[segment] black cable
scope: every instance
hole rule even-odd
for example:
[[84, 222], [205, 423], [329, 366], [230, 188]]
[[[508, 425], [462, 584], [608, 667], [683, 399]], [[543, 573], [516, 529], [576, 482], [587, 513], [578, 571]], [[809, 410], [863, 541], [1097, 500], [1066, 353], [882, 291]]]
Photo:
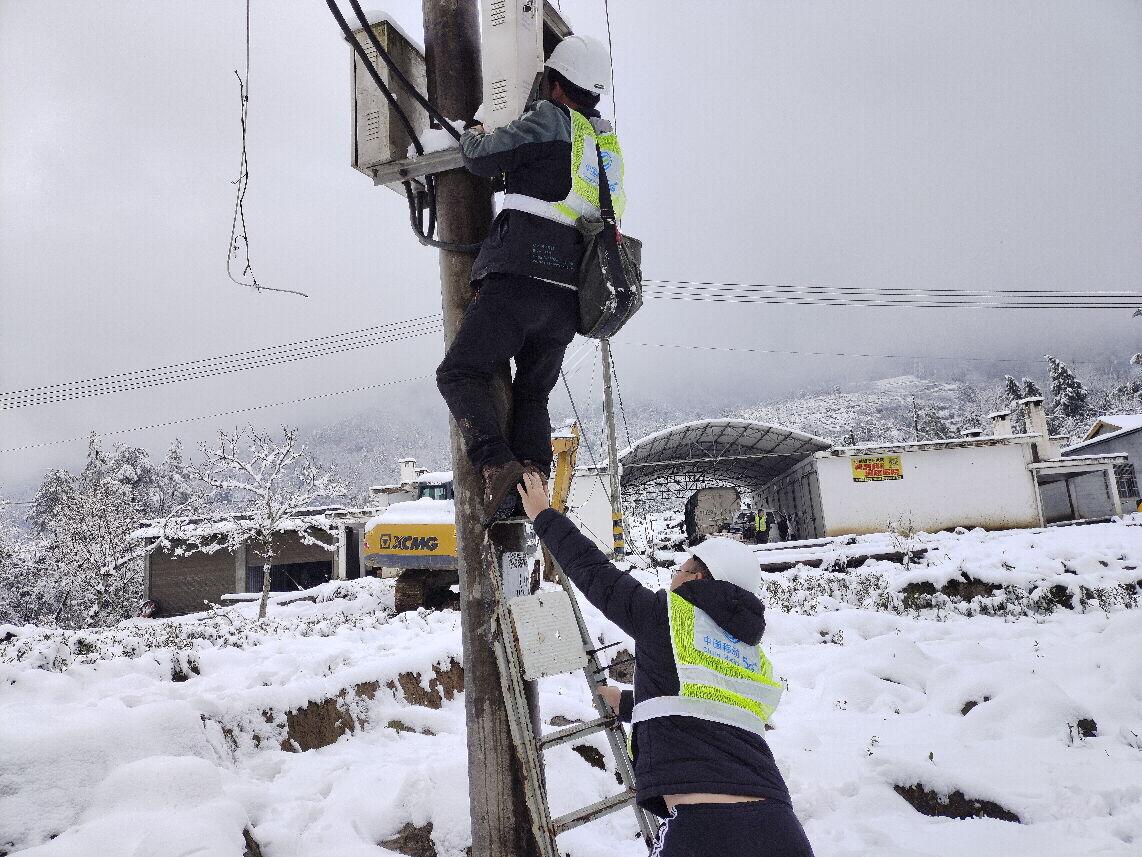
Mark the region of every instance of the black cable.
[[901, 305], [934, 307], [955, 306], [1009, 308], [1072, 308], [1129, 309], [1137, 307], [1142, 296], [1090, 295], [1070, 292], [1036, 296], [981, 292], [982, 299], [968, 294], [954, 294], [896, 293], [871, 289], [843, 291], [826, 290], [816, 287], [774, 289], [770, 287], [714, 284], [701, 286], [669, 283], [650, 283], [647, 294], [677, 298], [738, 299], [742, 302], [774, 301], [794, 303], [859, 305], [868, 303], [887, 306]]
[[[436, 221], [435, 202], [435, 185], [433, 177], [429, 174], [424, 180], [429, 199], [430, 218], [427, 234], [424, 228], [422, 210], [417, 198], [420, 192], [413, 190], [413, 182], [407, 180], [403, 184], [410, 210], [410, 221], [415, 235], [422, 245], [450, 251], [471, 254], [477, 253], [481, 245], [452, 242], [437, 241], [433, 236]], [[397, 102], [393, 94], [383, 81], [364, 48], [353, 35], [335, 0], [326, 0], [327, 5], [342, 31], [346, 40], [351, 44], [373, 81], [400, 119], [418, 157], [424, 154], [423, 146], [407, 115]], [[369, 38], [371, 44], [395, 75], [403, 82], [419, 103], [434, 117], [441, 116], [427, 100], [422, 98], [380, 45], [379, 41], [360, 9], [359, 4], [352, 0], [352, 4]], [[458, 141], [461, 136], [452, 125], [439, 117], [444, 125]]]
[[[721, 352], [740, 352], [799, 356], [917, 360], [921, 361], [940, 360], [986, 362], [1005, 362], [1025, 365], [1036, 358], [975, 357], [944, 355], [914, 355], [804, 351], [756, 348], [741, 346], [708, 346], [668, 343], [631, 342], [624, 341], [625, 346], [666, 348]], [[1068, 364], [1075, 363], [1097, 365], [1103, 361], [1068, 360]]]
[[881, 307], [1025, 309], [1136, 309], [1139, 303], [1043, 302], [987, 302], [967, 300], [917, 300], [899, 296], [877, 297], [871, 294], [863, 297], [803, 294], [799, 295], [791, 294], [778, 295], [741, 289], [655, 287], [644, 291], [645, 296], [655, 299], [784, 305], [831, 306], [854, 307], [858, 306]]
[[1094, 295], [1078, 292], [1058, 292], [1053, 294], [1025, 295], [986, 292], [954, 294], [932, 294], [921, 291], [897, 292], [872, 288], [835, 288], [811, 286], [799, 287], [780, 287], [714, 283], [708, 284], [688, 284], [663, 281], [648, 281], [650, 288], [678, 294], [760, 295], [785, 298], [801, 298], [817, 300], [857, 300], [870, 299], [900, 302], [929, 302], [952, 305], [956, 304], [987, 305], [1071, 305], [1077, 303], [1118, 308], [1137, 307], [1142, 300], [1142, 294]]
[[615, 383], [615, 387], [624, 427], [624, 430], [628, 448], [632, 445], [631, 435], [629, 429], [621, 392], [621, 387], [617, 373], [617, 367], [614, 355], [613, 348], [611, 354], [611, 368]]
[[413, 98], [424, 108], [431, 118], [436, 120], [458, 142], [461, 138], [461, 134], [440, 112], [427, 98], [422, 95], [403, 73], [380, 44], [374, 32], [362, 10], [358, 0], [350, 0], [350, 4], [374, 48], [393, 74], [401, 83]]
[[165, 366], [70, 382], [64, 382], [0, 394], [0, 411], [128, 391], [221, 375], [262, 367], [280, 365], [314, 357], [336, 354], [433, 333], [440, 329], [440, 315], [433, 315], [356, 331], [228, 355], [201, 359]]
[[580, 417], [566, 375], [561, 369], [560, 374], [576, 421], [581, 428], [580, 438], [586, 447], [600, 485], [609, 497], [609, 488], [603, 480], [601, 471], [588, 437], [587, 426]]
[[804, 285], [786, 285], [757, 283], [657, 279], [646, 279], [643, 283], [655, 283], [694, 286], [715, 286], [785, 290], [821, 289], [839, 291], [867, 291], [921, 293], [925, 294], [956, 293], [963, 295], [1011, 295], [1082, 296], [1103, 297], [1142, 300], [1142, 293], [1134, 293], [1122, 291], [1092, 291], [1086, 292], [1039, 288], [1001, 289], [972, 289], [940, 287], [890, 287], [836, 286], [808, 284]]
[[[398, 103], [392, 93], [381, 79], [375, 67], [369, 58], [364, 48], [354, 36], [352, 30], [343, 16], [335, 0], [327, 0], [327, 5], [343, 33], [344, 37], [350, 44], [361, 60], [370, 76], [381, 92], [392, 109], [396, 111], [418, 155], [424, 155], [423, 147], [408, 117]], [[365, 29], [375, 40], [375, 36], [366, 24]]]

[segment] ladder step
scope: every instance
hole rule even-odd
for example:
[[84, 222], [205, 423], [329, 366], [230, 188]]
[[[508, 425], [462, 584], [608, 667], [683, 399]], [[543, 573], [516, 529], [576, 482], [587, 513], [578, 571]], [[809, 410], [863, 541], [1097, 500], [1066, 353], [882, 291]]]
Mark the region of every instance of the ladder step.
[[601, 731], [615, 724], [614, 717], [606, 717], [570, 726], [537, 738], [537, 745], [544, 750], [570, 741], [586, 735]]
[[552, 825], [557, 835], [619, 810], [635, 801], [636, 793], [629, 789], [618, 794], [561, 816], [553, 821]]

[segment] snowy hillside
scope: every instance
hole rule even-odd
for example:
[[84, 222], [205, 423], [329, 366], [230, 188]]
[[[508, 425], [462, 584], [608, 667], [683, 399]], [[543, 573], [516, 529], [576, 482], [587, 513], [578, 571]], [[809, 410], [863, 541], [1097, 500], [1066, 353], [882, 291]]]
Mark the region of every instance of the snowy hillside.
[[978, 424], [995, 403], [984, 403], [978, 390], [970, 385], [956, 382], [944, 383], [905, 375], [824, 393], [807, 394], [747, 408], [740, 413], [742, 417], [786, 426], [839, 443], [914, 441], [918, 422], [922, 439], [958, 434], [961, 424]]
[[[469, 841], [459, 615], [450, 611], [393, 616], [391, 582], [372, 580], [327, 584], [301, 598], [281, 595], [263, 622], [245, 604], [183, 619], [125, 622], [112, 629], [78, 632], [0, 625], [0, 854], [52, 857], [208, 855], [212, 857], [381, 857], [392, 853], [462, 857]], [[967, 855], [1138, 855], [1142, 847], [1142, 611], [1137, 609], [1142, 570], [1142, 520], [1035, 532], [917, 535], [902, 542], [917, 555], [907, 566], [882, 560], [849, 569], [846, 557], [874, 540], [903, 543], [887, 534], [836, 546], [825, 565], [766, 574], [767, 650], [788, 689], [768, 737], [819, 857]], [[556, 813], [615, 792], [614, 774], [596, 767], [606, 743], [595, 737], [547, 753]], [[630, 813], [619, 813], [560, 838], [571, 857], [645, 856]], [[540, 703], [547, 728], [594, 716], [580, 675], [544, 680]], [[624, 639], [616, 628], [588, 609], [588, 622], [602, 643]], [[651, 586], [666, 582], [667, 570], [633, 572]]]
[[[691, 394], [683, 404], [660, 398], [643, 400], [632, 390], [618, 418], [619, 446], [675, 424], [703, 418], [726, 416], [771, 422], [813, 434], [840, 444], [850, 435], [855, 442], [915, 440], [917, 423], [924, 438], [958, 435], [961, 425], [976, 424], [998, 404], [970, 383], [930, 381], [909, 375], [855, 384], [825, 392], [810, 392], [760, 404], [747, 398], [714, 400], [711, 395]], [[398, 459], [410, 455], [429, 468], [448, 466], [449, 450], [447, 414], [440, 401], [422, 401], [407, 393], [388, 407], [366, 411], [311, 431], [306, 440], [316, 459], [327, 464], [363, 497], [369, 485], [395, 481]], [[600, 403], [586, 398], [578, 403], [579, 414], [587, 423], [585, 433], [596, 456], [605, 449]], [[557, 388], [551, 406], [554, 424], [574, 416], [565, 396]]]

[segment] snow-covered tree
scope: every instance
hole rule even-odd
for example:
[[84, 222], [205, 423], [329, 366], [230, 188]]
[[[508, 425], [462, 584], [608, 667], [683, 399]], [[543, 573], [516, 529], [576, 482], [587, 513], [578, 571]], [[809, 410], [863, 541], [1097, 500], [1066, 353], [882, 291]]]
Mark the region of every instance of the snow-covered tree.
[[1027, 431], [1025, 417], [1021, 408], [1014, 407], [1014, 402], [1023, 398], [1023, 390], [1012, 375], [1005, 375], [1003, 395], [1007, 403], [1006, 407], [1012, 412], [1011, 424], [1013, 433], [1022, 434]]
[[23, 592], [33, 592], [41, 604], [35, 615], [24, 615], [24, 620], [78, 627], [112, 624], [135, 613], [143, 588], [143, 560], [150, 545], [130, 537], [144, 519], [191, 512], [194, 497], [185, 489], [187, 472], [177, 445], [162, 466], [155, 468], [144, 449], [122, 446], [106, 453], [94, 433], [88, 441], [86, 466], [78, 475], [58, 468], [45, 475], [28, 518], [33, 534], [12, 565], [12, 577]]
[[274, 535], [286, 528], [296, 530], [304, 542], [334, 550], [337, 544], [337, 527], [314, 508], [344, 495], [346, 489], [333, 475], [313, 461], [304, 445], [299, 443], [297, 429], [284, 427], [281, 440], [251, 427], [247, 431], [220, 432], [217, 446], [203, 446], [203, 460], [196, 475], [209, 489], [212, 506], [225, 510], [215, 514], [227, 525], [221, 534], [214, 530], [204, 533], [189, 527], [179, 537], [187, 542], [189, 548], [210, 552], [221, 549], [234, 551], [246, 544], [252, 544], [263, 559], [263, 579], [258, 618], [264, 618], [268, 602], [274, 553]]
[[1014, 377], [1010, 375], [1004, 375], [1004, 392], [1010, 401], [1015, 401], [1023, 397], [1021, 387]]
[[1023, 378], [1022, 383], [1023, 387], [1022, 392], [1022, 398], [1042, 397], [1042, 393], [1041, 390], [1034, 380], [1027, 378]]
[[916, 441], [949, 439], [956, 436], [955, 430], [938, 410], [929, 406], [921, 406], [914, 396], [912, 400], [913, 418], [913, 436]]
[[1046, 355], [1049, 366], [1051, 397], [1050, 411], [1066, 418], [1077, 419], [1085, 418], [1089, 413], [1089, 396], [1083, 385], [1061, 361], [1050, 355]]

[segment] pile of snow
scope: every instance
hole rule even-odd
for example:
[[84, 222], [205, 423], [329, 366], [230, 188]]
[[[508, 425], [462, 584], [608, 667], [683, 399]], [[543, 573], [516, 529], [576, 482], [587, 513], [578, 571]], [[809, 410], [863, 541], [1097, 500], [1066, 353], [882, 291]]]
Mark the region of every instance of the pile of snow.
[[[1142, 593], [1142, 516], [1135, 515], [1114, 523], [1087, 526], [989, 532], [979, 529], [951, 533], [879, 534], [835, 540], [833, 544], [804, 550], [782, 550], [780, 544], [757, 551], [764, 561], [775, 559], [825, 558], [819, 569], [800, 564], [787, 572], [763, 573], [762, 593], [768, 603], [790, 612], [813, 613], [845, 606], [898, 613], [926, 611], [1015, 616], [1048, 614], [1059, 609], [1110, 611], [1138, 606]], [[899, 562], [870, 560], [850, 569], [851, 557], [885, 550], [919, 554], [918, 558]]]
[[383, 524], [455, 524], [455, 505], [453, 500], [436, 500], [428, 498], [422, 498], [417, 500], [395, 503], [387, 507], [367, 522], [366, 531]]
[[[324, 584], [300, 600], [276, 599], [266, 620], [257, 621], [253, 604], [178, 619], [126, 622], [108, 630], [75, 632], [0, 625], [0, 851], [44, 857], [133, 854], [241, 857], [252, 840], [266, 857], [385, 857], [410, 837], [442, 857], [461, 857], [470, 844], [464, 698], [446, 689], [460, 658], [460, 614], [448, 611], [393, 615], [391, 581], [365, 580]], [[1135, 855], [1142, 840], [1142, 614], [1121, 604], [1018, 615], [964, 615], [952, 609], [889, 610], [851, 595], [796, 603], [788, 613], [770, 598], [765, 646], [787, 691], [768, 738], [819, 857], [867, 855]], [[1123, 523], [1036, 532], [914, 535], [929, 553], [911, 567], [880, 562], [845, 572], [794, 568], [788, 579], [861, 574], [886, 578], [885, 592], [915, 582], [941, 587], [964, 576], [1026, 591], [1072, 577], [1077, 588], [1107, 588], [1142, 564], [1142, 528]], [[614, 793], [617, 788], [605, 738], [597, 735], [546, 753], [553, 812], [562, 813]], [[631, 812], [620, 812], [560, 837], [561, 850], [573, 857], [633, 857], [647, 854]], [[546, 729], [595, 717], [581, 674], [543, 679], [539, 695]], [[586, 604], [591, 635], [620, 660], [631, 641]], [[649, 586], [665, 585], [670, 569], [635, 569], [632, 573]], [[305, 739], [305, 728], [332, 727], [325, 739]], [[929, 812], [992, 816], [962, 820], [923, 814]]]

